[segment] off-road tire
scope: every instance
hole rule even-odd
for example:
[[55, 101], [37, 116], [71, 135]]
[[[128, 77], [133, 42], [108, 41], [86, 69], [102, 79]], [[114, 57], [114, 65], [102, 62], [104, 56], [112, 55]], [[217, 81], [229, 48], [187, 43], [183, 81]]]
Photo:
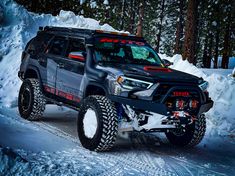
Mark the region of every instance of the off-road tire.
[[204, 114], [202, 114], [190, 125], [186, 126], [185, 131], [184, 133], [180, 135], [176, 135], [176, 133], [172, 131], [166, 132], [166, 136], [170, 143], [176, 146], [183, 147], [193, 147], [200, 143], [204, 136], [206, 131], [206, 119]]
[[[88, 97], [83, 101], [83, 102], [80, 109], [78, 117], [77, 125], [78, 135], [82, 146], [92, 151], [97, 151], [97, 152], [110, 150], [113, 146], [116, 140], [117, 135], [118, 131], [118, 121], [117, 114], [115, 106], [107, 97], [98, 95], [93, 95]], [[89, 108], [96, 112], [97, 124], [97, 128], [95, 133], [93, 137], [92, 138], [88, 138], [85, 134], [84, 129], [84, 124], [83, 122], [85, 114]]]
[[[23, 85], [22, 83], [19, 93], [18, 100], [18, 106], [19, 112], [22, 118], [32, 121], [41, 119], [44, 111], [45, 109], [46, 101], [43, 95], [41, 88], [40, 83], [38, 79], [31, 79], [31, 78], [23, 81]], [[28, 92], [28, 99], [29, 101], [28, 108], [24, 108], [23, 100], [24, 92], [26, 89]]]

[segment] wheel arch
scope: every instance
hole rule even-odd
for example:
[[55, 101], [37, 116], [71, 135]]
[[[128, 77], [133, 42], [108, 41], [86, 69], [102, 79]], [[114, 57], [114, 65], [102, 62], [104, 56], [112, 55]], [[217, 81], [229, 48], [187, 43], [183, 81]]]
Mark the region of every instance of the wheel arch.
[[24, 74], [24, 80], [28, 78], [34, 78], [39, 80], [41, 86], [42, 84], [40, 72], [38, 68], [34, 66], [29, 66], [26, 70]]
[[87, 85], [84, 95], [84, 99], [85, 98], [91, 95], [100, 95], [107, 96], [108, 94], [108, 93], [104, 86], [97, 84], [92, 83], [92, 84]]

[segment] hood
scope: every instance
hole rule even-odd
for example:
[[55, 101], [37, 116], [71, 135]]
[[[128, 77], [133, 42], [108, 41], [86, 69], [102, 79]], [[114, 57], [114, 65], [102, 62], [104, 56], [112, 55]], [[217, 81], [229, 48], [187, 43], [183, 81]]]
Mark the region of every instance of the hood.
[[99, 69], [104, 70], [109, 74], [114, 75], [125, 75], [125, 76], [143, 80], [154, 82], [159, 82], [157, 81], [166, 82], [178, 82], [189, 83], [198, 84], [200, 79], [200, 78], [197, 77], [193, 75], [179, 71], [173, 69], [160, 67], [152, 66], [132, 65], [134, 64], [128, 65], [130, 64], [123, 65], [125, 64], [115, 64], [117, 65], [112, 64], [112, 66], [108, 64], [107, 65], [99, 66]]

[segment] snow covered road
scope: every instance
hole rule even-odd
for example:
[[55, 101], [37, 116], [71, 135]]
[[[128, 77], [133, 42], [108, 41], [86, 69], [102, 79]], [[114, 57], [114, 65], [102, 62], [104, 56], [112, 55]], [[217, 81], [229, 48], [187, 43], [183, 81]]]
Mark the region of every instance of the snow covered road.
[[[193, 149], [183, 149], [173, 148], [166, 140], [163, 135], [149, 134], [147, 135], [134, 133], [130, 133], [128, 138], [119, 137], [118, 141], [114, 148], [111, 152], [101, 153], [91, 152], [85, 149], [81, 146], [77, 137], [76, 128], [76, 120], [77, 112], [70, 110], [61, 110], [54, 106], [49, 106], [42, 121], [34, 122], [29, 122], [20, 118], [16, 108], [10, 109], [0, 109], [0, 115], [1, 119], [0, 128], [0, 145], [3, 147], [9, 147], [14, 149], [14, 152], [18, 153], [26, 162], [18, 162], [10, 167], [5, 172], [0, 169], [4, 174], [17, 171], [24, 175], [42, 173], [47, 174], [70, 175], [68, 174], [95, 175], [234, 175], [235, 171], [235, 150], [234, 152], [235, 142], [228, 138], [226, 139], [219, 138], [211, 139], [206, 136], [202, 143], [197, 147]], [[9, 162], [9, 156], [4, 158], [3, 154], [0, 161], [1, 165]], [[17, 165], [20, 168], [16, 169]]]
[[209, 89], [210, 94], [215, 102], [213, 109], [208, 114], [208, 131], [204, 139], [200, 145], [195, 148], [190, 150], [174, 148], [167, 142], [163, 135], [149, 134], [147, 135], [131, 133], [129, 138], [119, 138], [117, 143], [111, 152], [102, 153], [90, 152], [82, 147], [77, 137], [76, 122], [76, 112], [69, 110], [62, 111], [57, 108], [49, 107], [44, 119], [37, 122], [29, 122], [19, 117], [16, 106], [16, 102], [21, 81], [17, 78], [17, 73], [19, 69], [21, 53], [26, 44], [36, 33], [39, 26], [58, 26], [97, 29], [115, 31], [112, 27], [106, 24], [100, 25], [98, 21], [80, 16], [76, 16], [73, 12], [63, 11], [57, 16], [42, 14], [41, 15], [30, 13], [25, 9], [17, 4], [12, 0], [1, 0], [0, 5], [4, 12], [5, 17], [3, 26], [0, 30], [1, 41], [0, 46], [0, 57], [1, 61], [0, 68], [0, 176], [4, 175], [106, 175], [231, 175], [235, 175], [235, 141], [234, 136], [235, 118], [234, 104], [235, 106], [235, 81], [227, 76], [232, 70], [204, 70], [207, 74], [187, 62], [182, 60], [178, 54], [173, 57], [160, 56], [174, 62], [173, 68], [179, 70], [187, 72], [205, 78], [211, 85]]

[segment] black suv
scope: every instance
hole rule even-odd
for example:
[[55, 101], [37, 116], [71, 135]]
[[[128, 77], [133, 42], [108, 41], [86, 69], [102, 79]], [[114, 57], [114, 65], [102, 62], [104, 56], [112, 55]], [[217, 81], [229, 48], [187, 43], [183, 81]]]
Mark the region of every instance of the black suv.
[[201, 78], [168, 68], [171, 63], [165, 60], [161, 60], [157, 54], [147, 42], [142, 38], [122, 33], [83, 29], [52, 27], [40, 27], [36, 37], [29, 41], [22, 55], [22, 62], [20, 67], [19, 76], [23, 82], [19, 92], [18, 102], [20, 115], [24, 118], [30, 120], [37, 120], [41, 118], [46, 104], [51, 104], [64, 105], [79, 111], [77, 123], [78, 134], [82, 145], [88, 149], [98, 151], [104, 151], [109, 149], [114, 145], [118, 131], [139, 131], [148, 132], [155, 131], [164, 132], [171, 143], [178, 146], [195, 146], [201, 141], [205, 133], [206, 127], [205, 113], [213, 106], [213, 101], [210, 99], [207, 91], [208, 83]]

